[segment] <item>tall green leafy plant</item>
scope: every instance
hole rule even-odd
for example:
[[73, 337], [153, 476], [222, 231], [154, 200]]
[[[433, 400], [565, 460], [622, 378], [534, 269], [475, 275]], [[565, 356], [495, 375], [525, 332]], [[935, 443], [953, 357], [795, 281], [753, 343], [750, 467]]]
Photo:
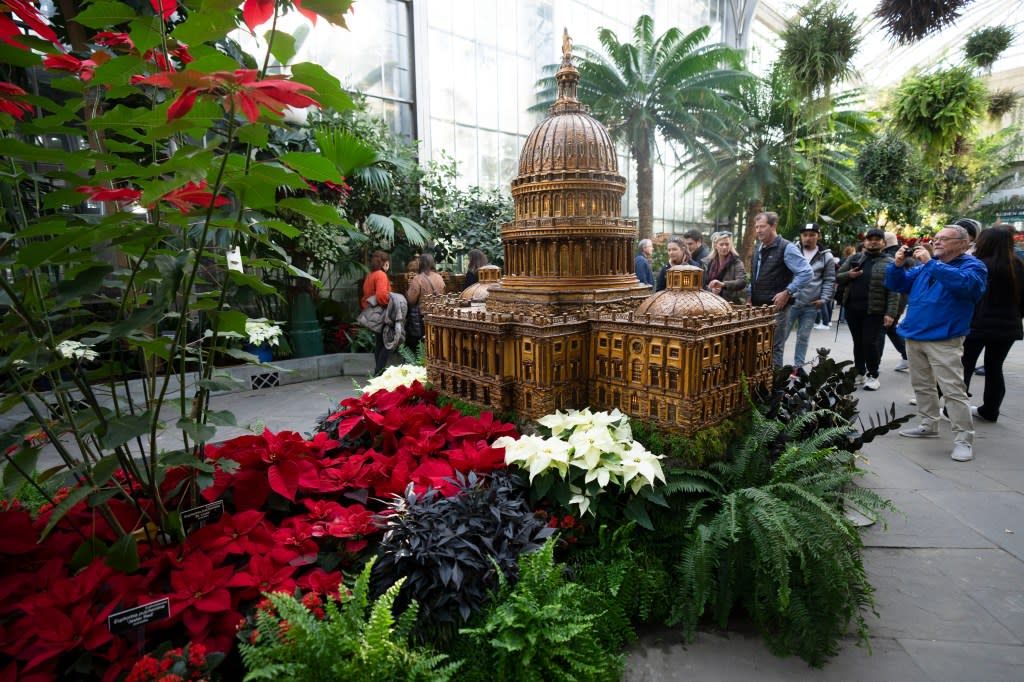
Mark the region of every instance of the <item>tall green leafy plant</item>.
[[957, 140], [968, 136], [974, 131], [979, 119], [986, 110], [986, 91], [984, 85], [966, 67], [954, 67], [929, 73], [914, 74], [905, 78], [894, 92], [891, 111], [893, 125], [913, 141], [920, 144], [928, 161], [934, 161], [944, 154], [952, 151]]
[[[195, 504], [197, 490], [213, 471], [203, 460], [204, 444], [234, 416], [209, 409], [210, 392], [232, 385], [214, 370], [223, 355], [254, 362], [255, 358], [225, 343], [227, 333], [245, 335], [247, 315], [230, 304], [238, 291], [277, 294], [251, 270], [280, 268], [300, 278], [308, 277], [275, 251], [275, 234], [294, 239], [300, 231], [267, 213], [280, 207], [326, 222], [339, 219], [337, 207], [303, 195], [278, 200], [279, 188], [305, 191], [309, 182], [342, 182], [337, 165], [315, 153], [292, 151], [257, 159], [287, 107], [352, 106], [337, 80], [313, 63], [293, 63], [290, 77], [270, 75], [251, 66], [252, 57], [236, 59], [225, 36], [236, 28], [237, 16], [212, 0], [158, 14], [142, 12], [115, 1], [91, 4], [74, 17], [89, 41], [85, 53], [72, 54], [30, 4], [17, 10], [41, 38], [20, 35], [1, 48], [4, 58], [20, 67], [4, 87], [0, 128], [2, 218], [0, 303], [7, 313], [0, 321], [0, 370], [3, 386], [0, 414], [19, 409], [29, 416], [3, 435], [5, 485], [12, 489], [31, 481], [40, 448], [23, 439], [26, 433], [43, 430], [75, 486], [55, 510], [42, 534], [49, 533], [71, 507], [85, 498], [118, 538], [110, 548], [94, 540], [83, 543], [89, 554], [106, 554], [111, 564], [129, 570], [137, 567], [136, 532], [180, 532], [178, 508]], [[276, 18], [292, 6], [287, 2], [265, 5], [249, 0], [241, 13], [249, 28], [271, 21], [266, 49], [288, 62], [291, 39], [276, 28]], [[246, 273], [227, 267], [225, 248], [245, 240], [262, 241], [271, 255], [246, 262]], [[329, 0], [311, 10], [342, 27], [351, 0]], [[165, 486], [165, 474], [170, 466], [186, 467], [191, 474]], [[156, 438], [166, 428], [180, 436], [176, 449], [160, 445]], [[114, 501], [135, 513], [114, 515], [108, 507]], [[38, 144], [39, 139], [66, 141], [63, 149]], [[27, 94], [33, 83], [49, 83], [49, 88]], [[215, 231], [228, 236], [220, 247], [211, 237]]]

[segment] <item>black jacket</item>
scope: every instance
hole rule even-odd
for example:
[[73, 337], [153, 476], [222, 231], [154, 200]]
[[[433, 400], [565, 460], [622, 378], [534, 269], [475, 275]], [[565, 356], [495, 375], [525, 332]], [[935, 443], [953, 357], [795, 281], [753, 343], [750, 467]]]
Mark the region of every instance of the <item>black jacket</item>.
[[[1006, 277], [999, 278], [997, 274], [992, 272], [991, 259], [982, 259], [989, 271], [987, 288], [984, 295], [976, 306], [968, 338], [980, 340], [1019, 340], [1024, 338], [1024, 326], [1021, 321], [1024, 314], [1024, 265], [1019, 258], [1014, 258], [1015, 282]], [[1014, 298], [1014, 284], [1016, 289], [1016, 302]]]

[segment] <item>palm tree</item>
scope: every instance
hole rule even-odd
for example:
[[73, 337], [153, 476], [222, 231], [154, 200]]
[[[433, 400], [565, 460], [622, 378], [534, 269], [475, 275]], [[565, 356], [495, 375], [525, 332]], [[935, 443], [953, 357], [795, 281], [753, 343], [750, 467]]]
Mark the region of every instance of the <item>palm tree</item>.
[[[739, 90], [735, 103], [743, 114], [733, 132], [731, 143], [717, 148], [710, 154], [698, 157], [678, 169], [681, 175], [692, 178], [690, 186], [705, 186], [711, 198], [710, 210], [718, 215], [732, 215], [742, 211], [745, 225], [740, 246], [741, 256], [748, 261], [753, 250], [754, 237], [753, 218], [768, 205], [780, 214], [780, 228], [784, 229], [809, 219], [818, 220], [817, 209], [807, 216], [807, 207], [827, 198], [831, 210], [841, 208], [845, 214], [859, 212], [854, 166], [854, 151], [870, 132], [871, 122], [866, 115], [855, 110], [826, 106], [819, 99], [803, 105], [794, 96], [788, 72], [776, 67], [768, 77], [750, 82]], [[850, 94], [833, 98], [830, 104], [845, 108], [856, 95]]]
[[[577, 96], [607, 128], [612, 138], [626, 146], [637, 166], [637, 189], [640, 238], [651, 238], [653, 231], [653, 165], [657, 152], [656, 135], [660, 135], [687, 159], [709, 154], [712, 145], [726, 144], [724, 135], [735, 109], [726, 97], [752, 76], [739, 69], [740, 53], [721, 44], [704, 44], [711, 30], [705, 26], [686, 35], [675, 27], [655, 38], [653, 18], [643, 15], [635, 23], [632, 43], [622, 43], [610, 29], [601, 29], [598, 34], [603, 52], [580, 46], [575, 48], [580, 79]], [[554, 102], [558, 87], [552, 75], [540, 80], [539, 103], [530, 110], [544, 110]], [[548, 67], [553, 74], [558, 65]]]

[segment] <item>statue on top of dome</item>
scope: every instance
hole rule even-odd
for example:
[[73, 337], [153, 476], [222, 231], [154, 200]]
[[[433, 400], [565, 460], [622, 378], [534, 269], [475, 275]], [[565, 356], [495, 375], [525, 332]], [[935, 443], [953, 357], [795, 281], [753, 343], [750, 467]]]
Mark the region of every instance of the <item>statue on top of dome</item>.
[[568, 33], [567, 28], [564, 28], [563, 31], [562, 50], [563, 60], [568, 60], [571, 56], [572, 44], [572, 40]]

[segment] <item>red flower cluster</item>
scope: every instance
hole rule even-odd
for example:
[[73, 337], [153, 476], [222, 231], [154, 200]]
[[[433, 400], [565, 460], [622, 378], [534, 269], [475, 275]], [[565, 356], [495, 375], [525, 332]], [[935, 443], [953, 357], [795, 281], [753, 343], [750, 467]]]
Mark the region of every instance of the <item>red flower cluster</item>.
[[[0, 671], [0, 679], [50, 680], [70, 658], [86, 653], [104, 667], [103, 680], [149, 680], [166, 671], [166, 662], [204, 657], [207, 651], [227, 652], [241, 623], [246, 637], [256, 603], [264, 592], [308, 593], [302, 599], [315, 615], [321, 613], [325, 599], [336, 598], [343, 576], [335, 567], [348, 565], [379, 531], [370, 501], [387, 494], [403, 492], [408, 485], [438, 487], [450, 495], [454, 471], [486, 473], [503, 466], [503, 450], [488, 447], [495, 437], [515, 434], [514, 428], [486, 414], [466, 418], [449, 406], [437, 407], [435, 394], [416, 384], [407, 388], [346, 399], [327, 421], [328, 430], [308, 440], [293, 432], [243, 436], [209, 448], [206, 455], [219, 465], [213, 486], [203, 492], [206, 499], [225, 499], [228, 511], [217, 521], [190, 533], [183, 544], [175, 546], [142, 545], [139, 570], [130, 575], [118, 573], [98, 557], [81, 568], [70, 563], [82, 541], [75, 528], [91, 530], [96, 540], [108, 545], [118, 539], [114, 531], [86, 501], [74, 506], [42, 543], [37, 542], [53, 511], [44, 508], [36, 518], [13, 504], [0, 515], [0, 654], [11, 663]], [[111, 634], [105, 625], [108, 614], [164, 598], [170, 601], [170, 617], [146, 625], [148, 641], [191, 641], [187, 648], [135, 661], [133, 639]], [[139, 499], [136, 506], [115, 498], [108, 505], [121, 526], [129, 530], [143, 527], [154, 504]], [[180, 490], [189, 470], [171, 468], [163, 481], [165, 495]]]
[[132, 668], [124, 682], [178, 682], [207, 680], [211, 669], [206, 647], [199, 643], [190, 643], [182, 648], [173, 648], [158, 656], [144, 656]]

